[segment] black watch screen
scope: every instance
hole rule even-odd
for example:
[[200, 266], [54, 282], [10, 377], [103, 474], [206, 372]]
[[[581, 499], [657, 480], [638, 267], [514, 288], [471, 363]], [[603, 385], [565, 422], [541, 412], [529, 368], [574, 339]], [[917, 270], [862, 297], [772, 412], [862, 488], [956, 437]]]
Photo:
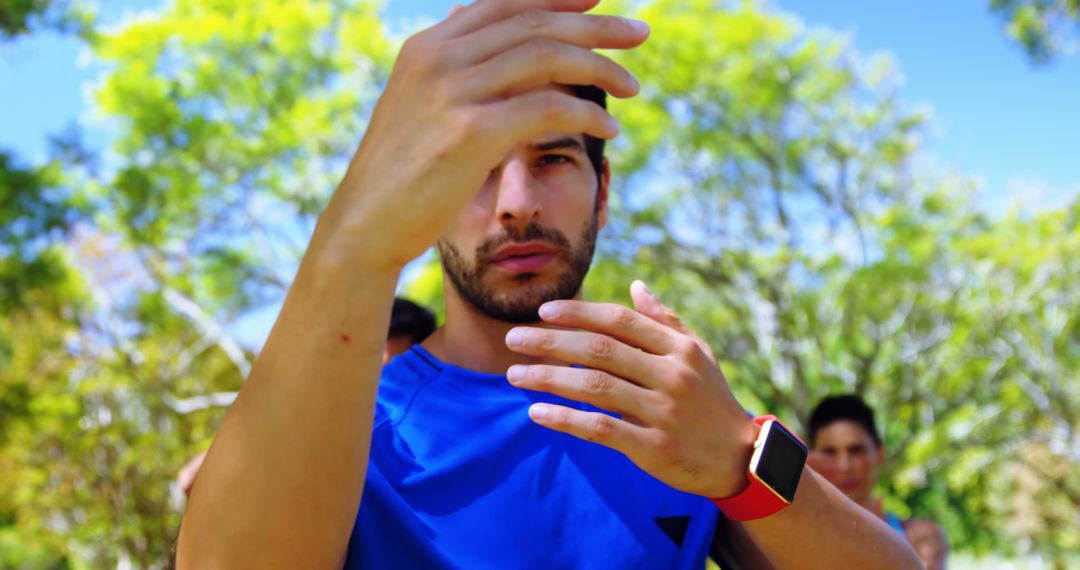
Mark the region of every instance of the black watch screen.
[[768, 485], [788, 503], [793, 501], [808, 454], [807, 448], [780, 423], [774, 421], [764, 443], [761, 456], [755, 472], [758, 478]]

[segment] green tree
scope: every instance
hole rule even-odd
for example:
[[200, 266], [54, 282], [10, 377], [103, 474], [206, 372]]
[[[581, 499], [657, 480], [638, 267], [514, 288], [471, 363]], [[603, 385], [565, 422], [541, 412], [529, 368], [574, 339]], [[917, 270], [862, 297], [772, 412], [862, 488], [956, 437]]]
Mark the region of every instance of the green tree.
[[1076, 43], [1080, 41], [1080, 0], [990, 0], [990, 9], [1005, 20], [1007, 36], [1020, 43], [1034, 63], [1046, 63], [1075, 48]]
[[52, 29], [84, 36], [92, 33], [93, 14], [79, 5], [75, 5], [65, 0], [6, 0], [0, 7], [0, 41], [10, 40], [25, 34], [44, 29]]
[[[107, 69], [95, 95], [98, 111], [118, 124], [120, 133], [103, 168], [66, 171], [77, 191], [73, 199], [95, 214], [76, 228], [64, 255], [71, 298], [81, 301], [56, 313], [40, 311], [40, 298], [31, 299], [25, 315], [4, 315], [0, 335], [11, 340], [11, 358], [0, 377], [0, 385], [26, 413], [9, 425], [0, 446], [6, 507], [18, 525], [20, 539], [37, 543], [73, 563], [107, 568], [123, 562], [142, 568], [167, 567], [181, 512], [173, 479], [187, 458], [206, 447], [230, 395], [246, 376], [252, 355], [225, 331], [235, 317], [283, 295], [317, 213], [340, 177], [393, 53], [373, 3], [280, 1], [250, 5], [207, 1], [182, 3], [92, 38], [95, 56]], [[61, 299], [62, 284], [49, 285], [49, 298]], [[22, 205], [40, 207], [27, 187]]]

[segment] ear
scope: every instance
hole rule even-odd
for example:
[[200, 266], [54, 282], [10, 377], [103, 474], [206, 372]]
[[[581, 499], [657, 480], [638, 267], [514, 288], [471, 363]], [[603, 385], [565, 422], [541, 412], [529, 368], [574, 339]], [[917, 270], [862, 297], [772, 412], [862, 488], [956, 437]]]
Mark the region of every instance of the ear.
[[606, 157], [602, 161], [602, 172], [599, 178], [599, 186], [597, 194], [596, 205], [598, 220], [598, 229], [602, 228], [606, 225], [608, 212], [608, 203], [610, 176], [610, 170], [609, 163]]

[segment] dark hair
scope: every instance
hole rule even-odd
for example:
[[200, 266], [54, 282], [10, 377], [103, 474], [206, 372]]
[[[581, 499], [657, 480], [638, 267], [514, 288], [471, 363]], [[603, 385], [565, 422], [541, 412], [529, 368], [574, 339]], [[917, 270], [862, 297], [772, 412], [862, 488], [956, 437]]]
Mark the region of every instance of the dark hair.
[[852, 394], [827, 397], [818, 404], [810, 415], [809, 425], [811, 446], [813, 446], [818, 431], [837, 421], [846, 420], [859, 424], [870, 436], [876, 445], [880, 448], [882, 441], [875, 427], [874, 412], [858, 395]]
[[[603, 163], [605, 144], [606, 140], [587, 135], [584, 135], [586, 151], [589, 160], [597, 174], [598, 182], [603, 172]], [[598, 105], [602, 108], [607, 109], [606, 104], [607, 92], [598, 87], [590, 85], [572, 85], [570, 87], [576, 97], [588, 100]]]
[[416, 303], [403, 298], [395, 297], [393, 305], [388, 337], [408, 335], [415, 343], [423, 342], [436, 328], [435, 316], [429, 311]]

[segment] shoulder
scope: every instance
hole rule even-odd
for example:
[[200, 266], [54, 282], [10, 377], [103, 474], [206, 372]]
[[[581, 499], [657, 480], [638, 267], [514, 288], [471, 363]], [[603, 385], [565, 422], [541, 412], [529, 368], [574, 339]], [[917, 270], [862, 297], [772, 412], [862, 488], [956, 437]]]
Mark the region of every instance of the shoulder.
[[426, 357], [424, 352], [414, 348], [395, 357], [384, 366], [381, 374], [377, 400], [375, 422], [376, 428], [383, 424], [396, 422], [406, 415], [417, 395], [428, 385], [439, 377], [442, 371], [438, 362]]

